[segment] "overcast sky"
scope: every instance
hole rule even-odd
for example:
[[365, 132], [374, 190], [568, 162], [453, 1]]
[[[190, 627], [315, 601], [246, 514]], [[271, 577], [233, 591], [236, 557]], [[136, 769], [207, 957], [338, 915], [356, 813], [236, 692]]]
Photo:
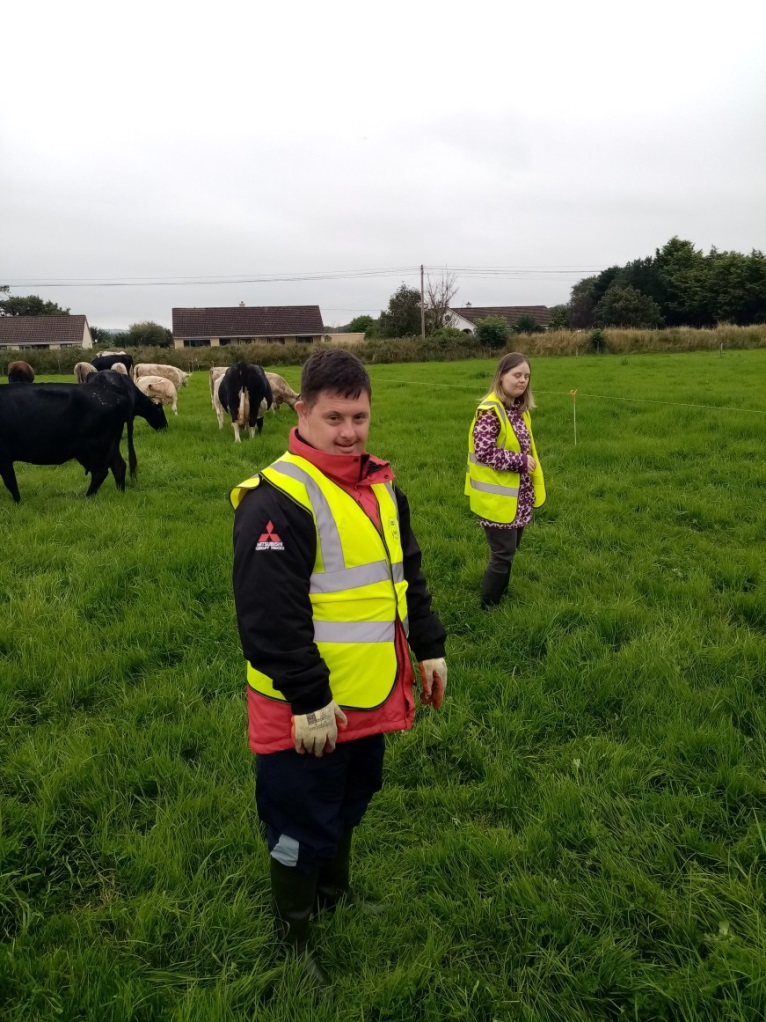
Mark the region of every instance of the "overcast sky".
[[[418, 264], [459, 269], [457, 304], [554, 304], [566, 301], [573, 281], [612, 264], [650, 254], [676, 233], [706, 249], [766, 250], [766, 4], [761, 0], [621, 3], [397, 0], [375, 5], [343, 0], [196, 4], [141, 0], [128, 4], [26, 0], [3, 10], [0, 70], [0, 283], [12, 284], [12, 294], [38, 294], [86, 315], [92, 326], [119, 327], [150, 318], [170, 327], [172, 306], [319, 304], [326, 324], [344, 323], [360, 312], [378, 313], [401, 280], [416, 286]], [[390, 274], [315, 280], [244, 282], [256, 278], [390, 269]], [[154, 279], [144, 286], [85, 286], [83, 281]], [[233, 278], [237, 283], [160, 284], [184, 276], [196, 281]], [[76, 286], [42, 286], [65, 278]]]

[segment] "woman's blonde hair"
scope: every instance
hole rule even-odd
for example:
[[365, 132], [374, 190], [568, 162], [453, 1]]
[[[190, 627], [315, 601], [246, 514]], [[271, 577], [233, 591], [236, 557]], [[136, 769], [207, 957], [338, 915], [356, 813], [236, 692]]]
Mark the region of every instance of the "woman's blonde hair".
[[[501, 379], [506, 373], [523, 363], [529, 364], [526, 356], [517, 352], [512, 352], [504, 355], [498, 364], [491, 388], [503, 402], [508, 398], [501, 386]], [[520, 403], [517, 407], [521, 413], [535, 408], [536, 404], [531, 388], [531, 366], [530, 369], [530, 382], [521, 397]]]

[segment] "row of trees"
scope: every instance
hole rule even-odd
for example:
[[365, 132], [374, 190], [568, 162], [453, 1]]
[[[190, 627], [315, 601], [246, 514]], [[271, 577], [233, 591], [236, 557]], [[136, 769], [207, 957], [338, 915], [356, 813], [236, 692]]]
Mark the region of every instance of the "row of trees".
[[[172, 332], [154, 321], [146, 321], [129, 325], [127, 332], [117, 333], [94, 326], [89, 329], [95, 343], [100, 345], [107, 344], [118, 347], [143, 346], [167, 347], [172, 345]], [[50, 301], [44, 301], [39, 296], [30, 295], [26, 296], [10, 296], [0, 301], [0, 316], [53, 316], [70, 315], [71, 310]], [[0, 293], [8, 293], [8, 287], [0, 287]]]
[[568, 305], [558, 306], [552, 310], [551, 328], [629, 327], [650, 328], [677, 326], [710, 327], [722, 322], [744, 325], [766, 322], [766, 255], [754, 249], [749, 255], [713, 249], [706, 255], [689, 241], [674, 237], [651, 256], [607, 269], [574, 285]]

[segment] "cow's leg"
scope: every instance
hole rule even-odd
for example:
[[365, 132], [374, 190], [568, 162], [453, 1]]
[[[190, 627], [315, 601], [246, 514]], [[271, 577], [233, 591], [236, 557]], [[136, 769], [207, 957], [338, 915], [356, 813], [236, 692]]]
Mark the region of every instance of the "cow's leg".
[[252, 440], [255, 434], [255, 427], [253, 426], [248, 426], [248, 431], [250, 440], [251, 438]]
[[[256, 423], [257, 427], [259, 436], [261, 432], [263, 427], [264, 418], [262, 417], [258, 419]], [[251, 430], [251, 436], [253, 435]]]
[[178, 413], [177, 408], [177, 396], [178, 395], [174, 394], [172, 402], [172, 409], [175, 415], [179, 414]]
[[108, 464], [90, 468], [91, 480], [88, 490], [86, 492], [86, 497], [90, 497], [95, 495], [106, 478], [108, 474], [109, 465]]
[[109, 467], [111, 468], [115, 480], [115, 484], [118, 491], [124, 492], [126, 487], [126, 463], [121, 454], [119, 444], [119, 442], [115, 447]]
[[241, 442], [239, 427], [238, 423], [235, 421], [232, 422], [235, 438], [235, 442]]
[[6, 487], [9, 491], [14, 501], [20, 503], [21, 499], [15, 474], [13, 461], [2, 458], [0, 461], [0, 475]]
[[219, 426], [219, 430], [223, 430], [224, 420], [224, 416], [223, 412], [216, 409], [216, 413], [218, 421]]

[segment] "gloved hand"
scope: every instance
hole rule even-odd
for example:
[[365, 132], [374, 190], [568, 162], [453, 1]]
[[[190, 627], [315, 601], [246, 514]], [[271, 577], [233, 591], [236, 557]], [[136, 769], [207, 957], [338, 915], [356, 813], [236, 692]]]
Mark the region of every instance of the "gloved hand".
[[445, 658], [427, 659], [419, 663], [419, 667], [422, 681], [422, 687], [419, 700], [424, 704], [429, 704], [438, 709], [442, 704], [447, 684], [447, 667]]
[[338, 730], [343, 731], [347, 725], [347, 717], [335, 701], [331, 700], [326, 706], [316, 711], [301, 715], [292, 715], [292, 734], [296, 751], [301, 754], [310, 753], [319, 758], [335, 749]]

